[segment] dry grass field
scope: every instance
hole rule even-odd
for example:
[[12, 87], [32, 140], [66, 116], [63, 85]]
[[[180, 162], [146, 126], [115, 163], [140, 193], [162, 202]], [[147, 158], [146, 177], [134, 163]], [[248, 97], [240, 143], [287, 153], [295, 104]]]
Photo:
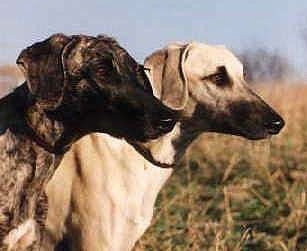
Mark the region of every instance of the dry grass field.
[[307, 180], [307, 85], [285, 84], [282, 85], [268, 85], [257, 88], [259, 93], [274, 107], [282, 114], [286, 121], [286, 126], [280, 135], [267, 140], [252, 142], [236, 137], [213, 134], [205, 134], [192, 145], [183, 162], [161, 192], [156, 205], [155, 216], [151, 227], [135, 247], [135, 251], [168, 251], [172, 250], [177, 251], [197, 250], [222, 251], [254, 250], [307, 251], [307, 206], [306, 202]]

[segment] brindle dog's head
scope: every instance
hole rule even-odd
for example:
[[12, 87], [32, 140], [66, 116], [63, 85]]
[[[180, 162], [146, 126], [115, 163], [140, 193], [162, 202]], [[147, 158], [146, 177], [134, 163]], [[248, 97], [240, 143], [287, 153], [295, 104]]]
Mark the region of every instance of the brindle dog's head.
[[244, 79], [243, 67], [240, 61], [228, 50], [222, 46], [210, 46], [205, 44], [195, 42], [183, 45], [174, 44], [156, 52], [147, 58], [144, 65], [153, 86], [154, 94], [159, 98], [169, 107], [176, 109], [183, 109], [183, 119], [189, 132], [194, 133], [207, 131], [231, 134], [245, 137], [253, 140], [266, 138], [267, 136], [278, 133], [284, 125], [283, 119], [267, 104], [248, 87]]
[[176, 114], [170, 109], [166, 107], [157, 99], [153, 97], [151, 86], [142, 68], [114, 39], [104, 36], [93, 37], [81, 35], [73, 36], [67, 36], [60, 34], [56, 34], [44, 41], [36, 43], [22, 51], [16, 62], [25, 74], [28, 88], [38, 106], [56, 119], [62, 121], [72, 132], [77, 131], [81, 134], [95, 131], [109, 133], [114, 136], [123, 137], [132, 140], [145, 141], [156, 137], [171, 130], [175, 122]]

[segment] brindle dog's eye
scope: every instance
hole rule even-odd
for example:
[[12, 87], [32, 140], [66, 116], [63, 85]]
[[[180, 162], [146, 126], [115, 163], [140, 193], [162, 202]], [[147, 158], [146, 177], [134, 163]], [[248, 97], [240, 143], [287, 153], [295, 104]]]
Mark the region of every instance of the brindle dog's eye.
[[112, 58], [96, 58], [92, 60], [91, 61], [91, 70], [93, 73], [94, 71], [96, 75], [99, 74], [102, 76], [108, 75], [115, 71], [113, 70], [116, 69], [115, 63], [113, 62]]

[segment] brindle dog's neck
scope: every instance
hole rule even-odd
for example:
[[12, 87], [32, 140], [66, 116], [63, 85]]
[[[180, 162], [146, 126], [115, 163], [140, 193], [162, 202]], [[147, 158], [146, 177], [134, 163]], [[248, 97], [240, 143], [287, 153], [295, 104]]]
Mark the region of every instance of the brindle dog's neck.
[[27, 126], [26, 134], [30, 137], [39, 145], [49, 152], [51, 153], [60, 154], [67, 150], [64, 146], [60, 147], [58, 143], [62, 137], [64, 133], [64, 128], [63, 124], [59, 121], [50, 118], [45, 112], [41, 110], [39, 106], [34, 105], [29, 107], [25, 115], [25, 119]]
[[[13, 243], [15, 238], [23, 240], [23, 234], [27, 234], [31, 229], [36, 232], [40, 229], [38, 234], [34, 234], [33, 240], [30, 242], [31, 248], [25, 250], [39, 250], [42, 227], [46, 216], [47, 208], [47, 202], [43, 191], [46, 184], [52, 176], [61, 159], [65, 149], [63, 144], [59, 151], [55, 151], [63, 137], [64, 133], [64, 128], [61, 122], [51, 118], [36, 104], [33, 96], [31, 96], [26, 86], [22, 85], [13, 92], [0, 100], [0, 174], [1, 178], [0, 183], [0, 250], [7, 250], [7, 247]], [[23, 250], [16, 244], [17, 250]], [[4, 245], [3, 241], [8, 243]]]
[[34, 141], [48, 152], [58, 154], [62, 154], [67, 151], [73, 140], [71, 136], [70, 130], [65, 129], [62, 121], [56, 119], [54, 115], [49, 114], [35, 102], [35, 98], [31, 94], [28, 89], [25, 83], [18, 87], [10, 94], [0, 100], [0, 135], [6, 131], [6, 129], [10, 129], [14, 133], [24, 135]]

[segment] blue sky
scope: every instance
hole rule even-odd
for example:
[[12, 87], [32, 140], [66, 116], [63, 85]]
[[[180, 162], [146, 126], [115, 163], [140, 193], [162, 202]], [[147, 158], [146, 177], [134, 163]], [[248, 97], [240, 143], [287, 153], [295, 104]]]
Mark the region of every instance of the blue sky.
[[0, 64], [7, 63], [14, 63], [17, 56], [21, 49], [54, 33], [61, 32], [69, 34], [83, 33], [92, 35], [103, 33], [114, 36], [134, 57], [140, 61], [154, 50], [172, 41], [188, 41], [195, 40], [215, 44], [224, 44], [228, 47], [237, 51], [249, 48], [266, 47], [273, 50], [277, 50], [289, 58], [299, 71], [303, 71], [307, 62], [307, 50], [302, 42], [300, 35], [303, 28], [307, 28], [307, 1], [299, 0], [259, 0], [255, 1], [241, 0], [189, 0], [166, 0], [162, 1], [154, 0], [135, 1], [131, 0], [120, 1], [116, 0], [54, 0], [50, 1], [38, 0], [3, 0], [0, 6]]

